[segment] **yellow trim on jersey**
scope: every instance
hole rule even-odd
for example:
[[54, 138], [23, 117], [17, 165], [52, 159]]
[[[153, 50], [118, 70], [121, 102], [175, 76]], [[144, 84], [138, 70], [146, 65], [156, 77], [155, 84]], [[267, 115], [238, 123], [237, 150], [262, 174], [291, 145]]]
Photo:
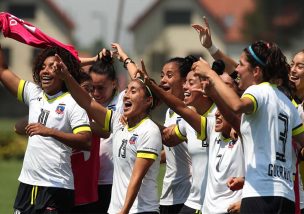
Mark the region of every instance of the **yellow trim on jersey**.
[[24, 80], [20, 80], [19, 83], [17, 93], [17, 99], [22, 102], [24, 102], [23, 97], [23, 92], [25, 85], [26, 81]]
[[153, 153], [147, 152], [140, 151], [142, 152], [137, 152], [137, 158], [144, 158], [156, 160], [158, 155]]
[[131, 131], [135, 129], [139, 126], [146, 120], [150, 117], [146, 117], [143, 119], [137, 124], [133, 127], [128, 127], [128, 126], [127, 124], [128, 130], [129, 131]]
[[292, 99], [292, 103], [297, 109], [298, 105], [294, 99]]
[[199, 133], [197, 133], [197, 137], [198, 139], [203, 141], [206, 140], [207, 134], [207, 118], [203, 116], [201, 116], [201, 132]]
[[203, 115], [205, 117], [209, 116], [208, 115], [215, 107], [216, 106], [214, 102], [210, 107]]
[[110, 125], [113, 112], [112, 110], [107, 109], [105, 120], [104, 125], [105, 126], [101, 129], [104, 131], [105, 131], [109, 132], [110, 130]]
[[244, 94], [241, 98], [241, 99], [244, 98], [249, 98], [253, 103], [253, 107], [254, 105], [253, 111], [250, 113], [255, 113], [258, 107], [258, 104], [255, 97], [253, 95], [249, 94]]
[[175, 124], [174, 131], [175, 133], [180, 140], [185, 141], [187, 139], [186, 136], [182, 135], [182, 134], [179, 129], [177, 124], [176, 126]]
[[80, 132], [91, 132], [91, 130], [90, 126], [86, 125], [82, 126], [79, 126], [73, 129], [73, 133], [76, 134]]
[[43, 97], [50, 103], [55, 101], [56, 100], [60, 99], [65, 96], [69, 94], [69, 92], [66, 92], [62, 94], [57, 97], [50, 99], [47, 97], [45, 93], [43, 93]]
[[292, 132], [292, 136], [294, 136], [300, 134], [304, 132], [304, 128], [303, 124], [299, 124], [299, 125], [294, 128], [293, 128]]

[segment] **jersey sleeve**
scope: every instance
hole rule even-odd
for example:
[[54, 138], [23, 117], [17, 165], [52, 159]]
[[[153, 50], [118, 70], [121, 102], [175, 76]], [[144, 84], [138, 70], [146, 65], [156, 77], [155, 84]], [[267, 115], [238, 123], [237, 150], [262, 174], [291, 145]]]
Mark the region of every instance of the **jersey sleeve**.
[[27, 105], [29, 105], [29, 101], [30, 101], [32, 97], [36, 97], [41, 91], [41, 89], [35, 84], [31, 82], [23, 80], [20, 80], [18, 87], [17, 96], [18, 101], [25, 103]]
[[70, 117], [70, 123], [74, 134], [78, 134], [77, 133], [86, 131], [90, 132], [91, 130], [88, 116], [85, 110], [82, 108], [75, 102], [75, 104], [72, 109], [69, 115]]
[[186, 139], [186, 134], [187, 136], [186, 129], [186, 123], [184, 119], [182, 119], [176, 122], [178, 123], [175, 126], [174, 131], [176, 135], [180, 140], [185, 141]]
[[144, 158], [156, 160], [160, 155], [161, 149], [162, 149], [161, 136], [160, 132], [157, 126], [155, 125], [156, 126], [151, 126], [149, 130], [146, 130], [142, 137], [140, 138], [140, 142], [138, 146], [137, 147], [137, 158]]
[[258, 110], [259, 106], [259, 103], [261, 103], [262, 99], [261, 93], [259, 89], [256, 85], [251, 85], [253, 86], [248, 87], [243, 94], [241, 98], [241, 99], [248, 98], [253, 102], [253, 109], [252, 113], [254, 113]]
[[199, 133], [197, 133], [197, 138], [203, 141], [207, 140], [207, 139], [209, 136], [211, 132], [214, 128], [215, 121], [215, 117], [213, 116], [209, 116], [207, 117], [201, 116], [201, 132]]
[[293, 108], [294, 122], [292, 125], [293, 129], [292, 127], [292, 136], [294, 136], [300, 134], [304, 132], [304, 128], [301, 118], [297, 109], [295, 108]]

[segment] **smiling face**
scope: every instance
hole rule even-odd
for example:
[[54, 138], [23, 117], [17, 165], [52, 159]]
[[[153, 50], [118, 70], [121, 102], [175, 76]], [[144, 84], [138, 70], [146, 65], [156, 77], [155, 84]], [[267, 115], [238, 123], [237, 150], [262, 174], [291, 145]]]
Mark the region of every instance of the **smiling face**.
[[92, 79], [92, 83], [93, 89], [92, 95], [96, 101], [102, 105], [106, 106], [111, 100], [115, 92], [116, 88], [117, 85], [115, 80], [111, 80], [106, 74], [100, 74], [93, 72], [91, 72], [90, 75]]
[[304, 52], [300, 52], [296, 54], [292, 60], [291, 64], [291, 68], [289, 76], [290, 80], [295, 84], [297, 91], [298, 92], [304, 92]]
[[238, 65], [236, 69], [235, 70], [238, 74], [238, 86], [241, 90], [245, 90], [250, 86], [256, 83], [255, 82], [253, 71], [254, 70], [248, 61], [245, 52], [243, 52], [240, 57], [240, 60]]
[[152, 97], [146, 95], [146, 90], [144, 85], [137, 80], [133, 80], [127, 86], [125, 94], [123, 98], [124, 106], [124, 116], [128, 117], [128, 122], [133, 120], [137, 118], [141, 118], [141, 119], [147, 115], [148, 110], [150, 107], [152, 103]]
[[185, 84], [183, 85], [184, 95], [184, 101], [186, 105], [191, 105], [195, 107], [199, 107], [201, 103], [199, 102], [203, 99], [206, 98], [208, 98], [201, 93], [201, 92], [195, 90], [202, 90], [201, 83], [199, 78], [195, 73], [194, 71], [190, 71], [187, 75]]
[[44, 60], [43, 64], [39, 73], [40, 83], [41, 81], [41, 87], [44, 91], [45, 93], [49, 95], [53, 95], [57, 93], [62, 90], [64, 84], [62, 80], [54, 73], [54, 68], [53, 66], [56, 58], [54, 57], [56, 56], [49, 56]]
[[217, 110], [215, 114], [216, 121], [215, 126], [215, 131], [218, 132], [222, 132], [224, 135], [229, 136], [230, 134], [231, 127], [229, 123], [225, 120], [222, 114]]
[[166, 64], [163, 67], [161, 74], [160, 87], [169, 92], [175, 96], [181, 99], [183, 99], [183, 86], [185, 79], [181, 77], [178, 64], [174, 62], [170, 62]]

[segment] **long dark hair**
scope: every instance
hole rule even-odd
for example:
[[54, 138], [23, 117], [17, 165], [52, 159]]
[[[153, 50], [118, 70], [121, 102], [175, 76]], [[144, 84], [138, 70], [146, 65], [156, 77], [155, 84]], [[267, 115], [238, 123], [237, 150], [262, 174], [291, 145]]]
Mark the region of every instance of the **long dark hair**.
[[[68, 70], [73, 77], [78, 81], [79, 79], [79, 74], [81, 71], [80, 63], [77, 60], [71, 53], [64, 49], [59, 47], [49, 47], [44, 49], [43, 49], [37, 56], [34, 61], [33, 70], [33, 78], [34, 82], [40, 86], [41, 86], [41, 80], [39, 74], [42, 68], [45, 59], [51, 56], [55, 56], [55, 54], [58, 54], [62, 60], [65, 65], [67, 66]], [[63, 86], [62, 91], [67, 91], [67, 87], [64, 83]]]
[[285, 56], [277, 44], [263, 41], [257, 41], [252, 44], [248, 47], [244, 49], [247, 59], [251, 66], [254, 67], [258, 66], [261, 68], [263, 76], [263, 81], [272, 83], [278, 85], [278, 88], [290, 98], [294, 95], [294, 86], [290, 83], [288, 74], [290, 70], [290, 65], [289, 65]]

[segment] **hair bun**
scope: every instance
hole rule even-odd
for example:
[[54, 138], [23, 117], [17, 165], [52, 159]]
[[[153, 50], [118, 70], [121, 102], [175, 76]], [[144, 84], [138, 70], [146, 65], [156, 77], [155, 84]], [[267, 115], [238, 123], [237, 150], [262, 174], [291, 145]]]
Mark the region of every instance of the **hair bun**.
[[114, 61], [112, 57], [111, 56], [111, 52], [108, 50], [106, 50], [106, 55], [101, 58], [102, 62], [106, 64], [113, 64]]

